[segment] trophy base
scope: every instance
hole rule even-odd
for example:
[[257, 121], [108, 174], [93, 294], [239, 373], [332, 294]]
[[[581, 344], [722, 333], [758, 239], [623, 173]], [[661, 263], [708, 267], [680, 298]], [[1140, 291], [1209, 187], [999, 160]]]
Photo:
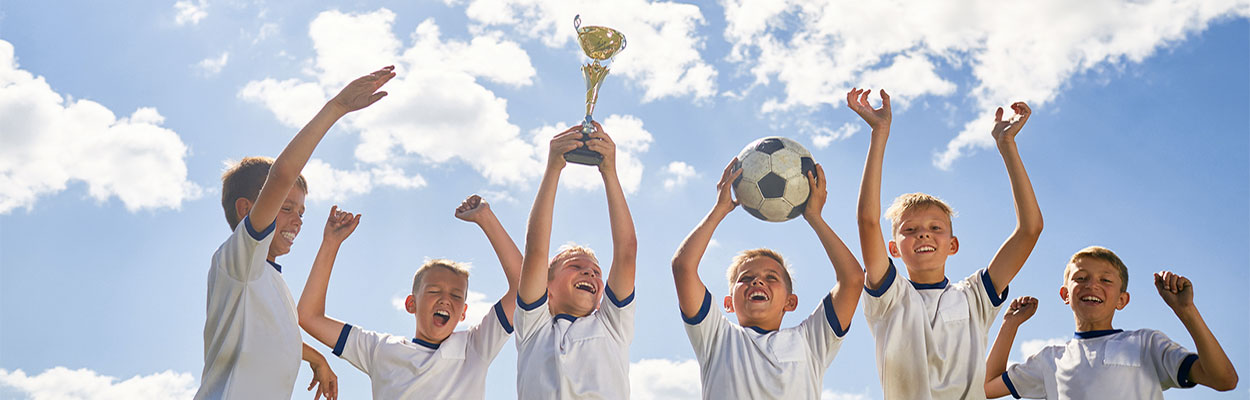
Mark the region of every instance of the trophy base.
[[597, 166], [603, 161], [603, 155], [587, 148], [581, 147], [564, 153], [563, 157], [568, 162], [585, 165]]

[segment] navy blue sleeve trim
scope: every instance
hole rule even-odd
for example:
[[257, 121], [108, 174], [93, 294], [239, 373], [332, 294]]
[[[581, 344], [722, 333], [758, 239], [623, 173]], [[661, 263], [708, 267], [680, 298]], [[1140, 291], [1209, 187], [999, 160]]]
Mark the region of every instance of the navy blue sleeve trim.
[[348, 324], [344, 324], [340, 334], [332, 352], [336, 356], [342, 357], [341, 356], [348, 338], [352, 328], [352, 325]]
[[533, 303], [526, 303], [521, 299], [518, 293], [517, 300], [517, 306], [521, 308], [526, 311], [531, 311], [535, 309], [545, 303], [547, 299], [547, 292], [545, 291], [542, 297], [541, 297]]
[[1004, 383], [1009, 390], [1012, 396], [1016, 399], [1020, 399], [1022, 398], [1012, 383], [1009, 377], [1007, 372], [1003, 372], [1001, 376]]
[[264, 239], [276, 229], [276, 218], [270, 225], [260, 232], [255, 231], [250, 221], [250, 215], [245, 217], [240, 223], [245, 225], [245, 227], [248, 233], [254, 240], [259, 241]]
[[702, 322], [710, 311], [711, 299], [710, 291], [705, 290], [705, 296], [699, 310], [694, 317], [688, 318], [683, 314], [682, 317], [685, 323], [691, 325], [696, 325]]
[[623, 299], [618, 301], [617, 297], [610, 287], [605, 285], [606, 293], [609, 299], [617, 308], [621, 308], [625, 307], [631, 303], [635, 299], [636, 290], [630, 293], [630, 295]]
[[865, 291], [873, 297], [882, 297], [894, 282], [897, 275], [895, 267], [891, 259], [887, 258], [889, 262], [889, 266], [886, 273], [885, 279], [879, 288], [874, 290], [865, 286]]
[[824, 311], [827, 321], [837, 337], [843, 337], [849, 330], [849, 323], [847, 329], [848, 330], [843, 330], [833, 305], [832, 300], [832, 293], [826, 295], [823, 301], [824, 305]]
[[1196, 386], [1197, 382], [1193, 381], [1190, 375], [1192, 366], [1200, 357], [1196, 354], [1190, 354], [1181, 362], [1178, 372], [1177, 379], [1179, 387], [1184, 388], [1191, 388]]
[[508, 321], [507, 317], [503, 308], [502, 302], [497, 302], [494, 306], [494, 310], [502, 328], [504, 329], [507, 334], [512, 334], [514, 329], [512, 325]]
[[1000, 295], [997, 291], [988, 272], [988, 268], [982, 270], [980, 275], [987, 292], [992, 305], [996, 307], [1000, 306], [1006, 299], [1008, 294], [1009, 288], [1005, 287]]

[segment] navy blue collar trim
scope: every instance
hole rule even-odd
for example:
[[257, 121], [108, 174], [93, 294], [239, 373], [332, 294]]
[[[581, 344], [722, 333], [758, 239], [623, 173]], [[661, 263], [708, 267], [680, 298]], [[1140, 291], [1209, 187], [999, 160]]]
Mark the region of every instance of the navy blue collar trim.
[[767, 330], [756, 326], [747, 326], [744, 328], [747, 328], [752, 330], [760, 334], [766, 334], [774, 331]]
[[267, 260], [268, 263], [277, 270], [278, 274], [282, 272], [282, 267], [278, 264], [272, 261], [269, 261]]
[[1099, 330], [1080, 332], [1075, 332], [1075, 338], [1080, 339], [1088, 339], [1100, 337], [1120, 333], [1124, 331], [1120, 329], [1112, 329], [1110, 330]]
[[427, 342], [416, 338], [412, 338], [413, 343], [414, 343], [433, 350], [437, 350], [440, 346], [440, 344], [433, 343]]
[[563, 319], [567, 320], [571, 323], [577, 321], [578, 317], [568, 314], [562, 313], [558, 314], [557, 314], [553, 317], [556, 319]]
[[944, 278], [941, 282], [929, 284], [923, 284], [914, 282], [909, 280], [909, 281], [914, 288], [918, 290], [935, 289], [942, 289], [946, 288], [949, 282], [949, 279], [944, 277]]

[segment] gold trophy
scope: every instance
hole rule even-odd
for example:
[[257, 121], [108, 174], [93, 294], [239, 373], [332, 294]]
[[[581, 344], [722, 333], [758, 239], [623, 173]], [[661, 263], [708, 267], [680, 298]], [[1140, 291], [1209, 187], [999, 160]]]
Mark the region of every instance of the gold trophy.
[[[590, 140], [589, 134], [594, 133], [594, 128], [592, 116], [602, 82], [609, 72], [609, 68], [603, 65], [599, 61], [607, 61], [626, 48], [626, 39], [620, 32], [610, 28], [599, 26], [593, 26], [581, 27], [580, 14], [573, 20], [579, 43], [584, 53], [592, 59], [591, 63], [583, 65], [581, 69], [586, 83], [586, 111], [585, 118], [582, 124], [582, 141]], [[583, 146], [563, 154], [566, 161], [586, 165], [597, 165], [601, 163], [603, 155]]]

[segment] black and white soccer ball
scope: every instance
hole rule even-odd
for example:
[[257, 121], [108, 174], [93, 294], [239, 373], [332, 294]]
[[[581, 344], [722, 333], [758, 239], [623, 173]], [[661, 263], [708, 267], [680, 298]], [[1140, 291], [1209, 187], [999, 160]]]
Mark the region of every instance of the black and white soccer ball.
[[802, 215], [808, 198], [810, 189], [805, 174], [815, 171], [815, 164], [809, 152], [796, 141], [783, 137], [772, 136], [759, 139], [747, 145], [737, 157], [738, 162], [734, 166], [735, 171], [740, 168], [744, 171], [741, 176], [735, 180], [733, 188], [739, 202], [747, 212], [759, 219], [772, 222], [783, 222]]

